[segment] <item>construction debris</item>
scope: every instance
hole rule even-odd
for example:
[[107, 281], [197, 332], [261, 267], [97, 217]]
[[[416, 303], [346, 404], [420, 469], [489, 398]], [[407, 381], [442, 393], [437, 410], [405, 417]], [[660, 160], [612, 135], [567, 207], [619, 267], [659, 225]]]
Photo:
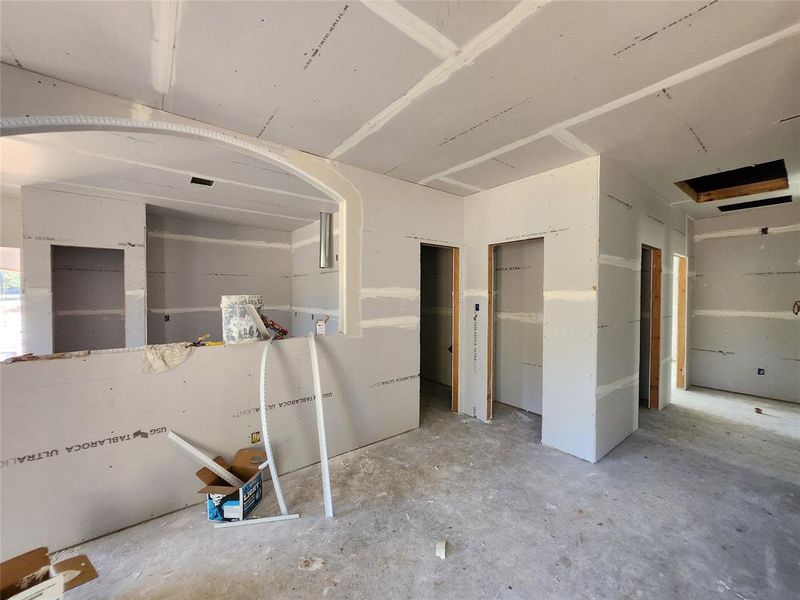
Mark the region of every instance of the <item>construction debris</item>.
[[245, 482], [238, 485], [232, 485], [224, 478], [219, 477], [216, 472], [204, 467], [195, 474], [206, 485], [197, 492], [207, 495], [207, 514], [210, 521], [222, 522], [233, 521], [244, 521], [260, 503], [263, 493], [262, 469], [266, 458], [262, 450], [248, 449], [239, 449], [230, 465], [221, 457], [216, 457], [217, 466], [224, 466], [224, 472], [238, 481]]
[[0, 563], [0, 597], [4, 600], [61, 600], [64, 592], [97, 578], [98, 574], [87, 556], [81, 555], [51, 564], [47, 547], [41, 547]]
[[168, 438], [179, 448], [185, 453], [192, 458], [206, 469], [235, 488], [241, 488], [245, 483], [228, 470], [229, 466], [220, 456], [212, 461], [202, 452], [171, 430], [168, 433]]
[[435, 552], [437, 557], [444, 560], [446, 557], [446, 540], [442, 540], [437, 542]]
[[235, 521], [219, 523], [214, 523], [214, 528], [221, 528], [252, 524], [269, 523], [296, 519], [300, 517], [299, 513], [294, 514], [282, 515], [268, 517], [247, 519], [240, 521]]

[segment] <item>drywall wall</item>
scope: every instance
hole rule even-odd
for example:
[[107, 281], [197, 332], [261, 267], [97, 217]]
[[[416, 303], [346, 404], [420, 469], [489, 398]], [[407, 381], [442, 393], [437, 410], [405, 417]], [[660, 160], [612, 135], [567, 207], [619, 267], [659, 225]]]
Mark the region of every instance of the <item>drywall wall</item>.
[[542, 380], [544, 247], [543, 239], [539, 239], [502, 244], [495, 247], [494, 266], [495, 288], [494, 307], [494, 400], [542, 415]]
[[266, 314], [281, 323], [288, 320], [291, 291], [290, 277], [291, 270], [290, 234], [286, 232], [155, 214], [147, 214], [147, 284], [148, 306], [148, 343], [157, 344], [192, 340], [207, 333], [215, 340], [222, 340], [220, 297], [224, 295], [257, 294], [262, 296]]
[[125, 347], [125, 298], [124, 275], [124, 250], [51, 245], [53, 316], [53, 352], [67, 352]]
[[597, 358], [597, 266], [599, 157], [594, 157], [470, 196], [465, 199], [465, 248], [462, 254], [462, 331], [460, 411], [485, 420], [487, 415], [488, 252], [488, 245], [533, 238], [544, 238], [544, 266], [542, 443], [591, 461], [595, 461], [595, 405]]
[[0, 246], [16, 248], [22, 248], [23, 231], [22, 224], [22, 204], [21, 187], [0, 183]]
[[39, 354], [47, 354], [53, 352], [53, 330], [51, 245], [120, 249], [124, 251], [125, 318], [125, 345], [131, 347], [144, 345], [146, 337], [146, 320], [145, 208], [143, 204], [84, 194], [34, 187], [23, 187], [23, 265], [24, 351]]
[[316, 320], [327, 320], [325, 326], [327, 335], [336, 334], [339, 330], [339, 256], [336, 250], [339, 246], [339, 213], [333, 213], [333, 234], [334, 260], [332, 268], [319, 268], [319, 243], [320, 225], [318, 221], [295, 230], [291, 234], [291, 309], [290, 318], [283, 324], [288, 327], [292, 336], [303, 336], [314, 330]]
[[451, 249], [425, 245], [421, 245], [420, 250], [421, 277], [420, 290], [420, 351], [421, 355], [420, 376], [447, 386], [452, 386], [452, 365], [453, 271], [453, 253]]
[[669, 403], [672, 386], [670, 375], [671, 368], [672, 292], [672, 256], [675, 252], [683, 254], [686, 249], [686, 219], [682, 212], [669, 206], [662, 198], [638, 182], [619, 165], [604, 159], [600, 168], [599, 303], [597, 342], [598, 346], [597, 385], [597, 456], [601, 457], [638, 428], [640, 341], [640, 289], [642, 244], [662, 250], [660, 374], [659, 389], [659, 405], [662, 409]]
[[146, 131], [152, 134], [190, 136], [220, 144], [231, 150], [280, 168], [314, 187], [338, 204], [346, 218], [342, 218], [339, 253], [339, 330], [350, 335], [361, 335], [360, 297], [362, 282], [363, 210], [361, 193], [349, 178], [342, 174], [340, 165], [307, 153], [181, 116], [68, 83], [2, 63], [0, 69], [3, 85], [0, 89], [0, 102], [3, 124], [2, 135], [19, 135], [60, 131]]
[[[187, 362], [164, 374], [144, 374], [142, 351], [131, 351], [60, 360], [0, 365], [0, 439], [1, 549], [4, 557], [44, 543], [54, 550], [197, 502], [196, 466], [165, 440], [164, 428], [173, 428], [212, 454], [231, 455], [237, 448], [250, 445], [250, 434], [258, 429], [258, 367], [262, 343], [196, 349]], [[456, 196], [333, 163], [337, 176], [358, 192], [363, 202], [363, 242], [359, 290], [360, 336], [332, 335], [319, 339], [323, 391], [326, 396], [326, 423], [332, 456], [414, 428], [419, 425], [419, 244], [425, 242], [462, 246], [463, 203]], [[274, 444], [281, 472], [298, 468], [319, 460], [306, 339], [275, 341], [269, 374]], [[334, 480], [334, 503], [348, 489]], [[55, 480], [62, 482], [56, 496], [52, 492]]]
[[[692, 327], [689, 349], [691, 369], [690, 382], [695, 385], [795, 402], [800, 402], [800, 316], [793, 314], [792, 307], [800, 298], [800, 203], [746, 210], [737, 213], [695, 221], [693, 254], [695, 275], [690, 297], [689, 310]], [[764, 369], [764, 375], [758, 375], [758, 369]]]

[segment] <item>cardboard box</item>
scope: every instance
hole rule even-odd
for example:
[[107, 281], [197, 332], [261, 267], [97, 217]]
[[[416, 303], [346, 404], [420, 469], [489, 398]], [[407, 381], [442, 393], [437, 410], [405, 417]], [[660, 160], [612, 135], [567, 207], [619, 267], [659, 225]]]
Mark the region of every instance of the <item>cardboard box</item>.
[[206, 504], [209, 521], [237, 521], [246, 519], [261, 501], [263, 485], [262, 472], [258, 467], [266, 461], [265, 451], [254, 449], [241, 449], [236, 453], [232, 464], [228, 464], [222, 457], [216, 457], [214, 461], [243, 481], [244, 485], [238, 488], [229, 484], [206, 468], [197, 471], [196, 476], [206, 485], [197, 492], [206, 494], [207, 498]]
[[0, 600], [61, 600], [65, 592], [94, 579], [98, 577], [96, 570], [84, 554], [51, 565], [47, 547], [41, 547], [0, 563]]

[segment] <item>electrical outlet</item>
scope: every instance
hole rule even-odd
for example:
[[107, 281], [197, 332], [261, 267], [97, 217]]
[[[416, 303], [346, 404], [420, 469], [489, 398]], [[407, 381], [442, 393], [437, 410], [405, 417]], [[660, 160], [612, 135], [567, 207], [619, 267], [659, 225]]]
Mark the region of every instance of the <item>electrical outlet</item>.
[[765, 369], [763, 368], [757, 368], [757, 375], [763, 376], [764, 374], [765, 376]]

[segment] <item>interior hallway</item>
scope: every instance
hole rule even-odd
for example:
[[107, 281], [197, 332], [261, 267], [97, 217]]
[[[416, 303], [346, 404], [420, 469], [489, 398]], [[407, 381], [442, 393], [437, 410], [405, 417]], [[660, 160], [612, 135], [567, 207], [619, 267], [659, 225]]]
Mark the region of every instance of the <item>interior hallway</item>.
[[[464, 598], [675, 599], [788, 600], [800, 590], [800, 512], [800, 405], [757, 400], [766, 415], [756, 415], [749, 405], [753, 399], [699, 390], [677, 393], [674, 403], [660, 412], [640, 411], [640, 429], [595, 466], [539, 444], [540, 417], [497, 403], [492, 424], [448, 412], [449, 398], [426, 389], [422, 407], [421, 428], [330, 460], [336, 520], [324, 519], [317, 465], [281, 478], [289, 508], [302, 514], [300, 521], [213, 530], [198, 505], [76, 547], [60, 555], [90, 554], [101, 578], [74, 590], [70, 598], [135, 598], [184, 599], [200, 597], [259, 598]], [[278, 513], [271, 491], [257, 511], [259, 517]], [[435, 541], [448, 539], [447, 560], [434, 557]]]

